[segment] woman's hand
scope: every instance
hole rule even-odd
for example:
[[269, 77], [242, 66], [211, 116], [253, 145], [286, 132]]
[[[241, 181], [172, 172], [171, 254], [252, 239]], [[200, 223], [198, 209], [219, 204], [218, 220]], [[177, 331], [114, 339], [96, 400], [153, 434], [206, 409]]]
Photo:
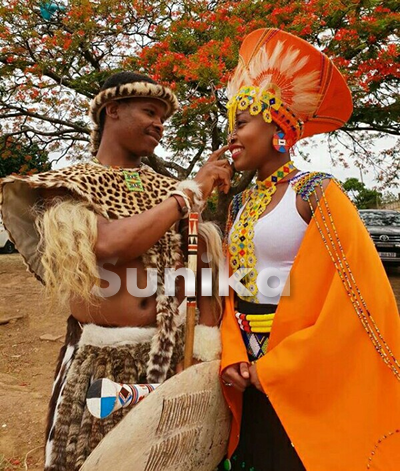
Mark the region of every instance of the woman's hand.
[[265, 392], [259, 380], [259, 379], [255, 362], [253, 362], [250, 366], [249, 370], [250, 378], [250, 383], [260, 391], [264, 393], [266, 393]]
[[241, 362], [228, 367], [222, 372], [221, 377], [222, 381], [225, 386], [230, 386], [242, 392], [250, 385], [250, 380], [249, 363]]
[[205, 200], [209, 197], [214, 188], [218, 186], [220, 190], [227, 194], [230, 188], [233, 171], [228, 160], [225, 159], [219, 160], [228, 149], [230, 146], [226, 145], [211, 154], [208, 160], [201, 168], [194, 179], [199, 185], [202, 192], [203, 198]]

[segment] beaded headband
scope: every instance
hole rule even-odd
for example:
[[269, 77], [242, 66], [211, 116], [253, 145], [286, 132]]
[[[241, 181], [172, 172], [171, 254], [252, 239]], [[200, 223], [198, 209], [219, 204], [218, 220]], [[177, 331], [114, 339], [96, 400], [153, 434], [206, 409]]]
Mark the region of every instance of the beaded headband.
[[91, 134], [91, 150], [93, 155], [96, 155], [100, 142], [100, 114], [102, 110], [110, 101], [134, 98], [151, 98], [158, 99], [167, 105], [166, 118], [168, 118], [178, 109], [179, 105], [177, 98], [170, 88], [161, 85], [145, 82], [132, 82], [103, 90], [92, 100], [89, 114], [95, 125]]
[[227, 86], [227, 93], [229, 100], [227, 105], [230, 133], [234, 130], [237, 112], [247, 110], [254, 116], [261, 113], [265, 122], [269, 123], [273, 121], [283, 130], [292, 145], [301, 138], [324, 132], [331, 131], [340, 127], [348, 120], [352, 111], [352, 102], [350, 92], [344, 79], [327, 56], [305, 41], [281, 30], [268, 28], [254, 31], [245, 38], [240, 49], [239, 62]]

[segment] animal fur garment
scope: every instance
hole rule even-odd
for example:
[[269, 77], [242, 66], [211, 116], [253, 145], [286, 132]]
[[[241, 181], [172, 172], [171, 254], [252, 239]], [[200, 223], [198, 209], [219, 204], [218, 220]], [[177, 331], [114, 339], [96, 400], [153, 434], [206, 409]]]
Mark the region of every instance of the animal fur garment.
[[[162, 202], [170, 191], [174, 189], [179, 182], [171, 178], [157, 174], [150, 167], [143, 165], [138, 170], [144, 190], [140, 192], [128, 191], [123, 170], [110, 168], [94, 163], [81, 164], [28, 177], [15, 176], [4, 179], [1, 184], [2, 194], [0, 198], [4, 223], [30, 270], [40, 281], [44, 279], [44, 271], [40, 254], [37, 249], [39, 244], [39, 237], [35, 227], [35, 208], [40, 200], [39, 189], [64, 189], [74, 198], [86, 202], [96, 213], [108, 219], [117, 219], [141, 213]], [[176, 268], [181, 255], [181, 237], [172, 227], [142, 258], [146, 268], [156, 268], [160, 276], [156, 302], [158, 330], [152, 341], [152, 349], [148, 364], [149, 382], [161, 382], [165, 380], [175, 341], [176, 327], [174, 320], [178, 313], [178, 306], [175, 298], [164, 296], [164, 268]]]
[[[86, 406], [86, 396], [91, 383], [96, 379], [105, 377], [119, 383], [146, 383], [150, 382], [146, 373], [152, 338], [156, 332], [156, 328], [110, 328], [87, 324], [81, 332], [78, 322], [71, 316], [68, 322], [68, 331], [65, 345], [61, 352], [54, 385], [48, 422], [47, 433], [45, 471], [74, 471], [80, 468], [90, 453], [107, 433], [129, 412], [130, 408], [118, 410], [105, 419], [96, 419], [89, 412]], [[167, 378], [174, 375], [176, 366], [183, 359], [183, 329], [177, 327], [172, 358], [168, 365]]]

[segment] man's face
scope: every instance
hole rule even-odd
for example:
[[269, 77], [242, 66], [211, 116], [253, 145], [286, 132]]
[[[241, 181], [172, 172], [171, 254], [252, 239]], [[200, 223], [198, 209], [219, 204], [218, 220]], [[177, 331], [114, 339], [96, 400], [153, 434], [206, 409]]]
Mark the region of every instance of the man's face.
[[152, 98], [132, 98], [132, 99], [120, 101], [117, 100], [107, 105], [107, 120], [112, 121], [112, 137], [115, 141], [115, 145], [120, 146], [131, 155], [139, 157], [148, 156], [152, 154], [162, 137], [164, 128], [163, 124], [167, 110], [166, 104], [159, 100]]

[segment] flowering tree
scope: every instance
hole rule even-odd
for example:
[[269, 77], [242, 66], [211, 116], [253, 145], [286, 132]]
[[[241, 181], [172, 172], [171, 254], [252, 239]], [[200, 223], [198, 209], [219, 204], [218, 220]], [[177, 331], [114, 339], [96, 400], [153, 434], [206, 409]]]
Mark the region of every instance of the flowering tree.
[[[395, 40], [399, 16], [396, 0], [282, 0], [278, 3], [266, 0], [227, 1], [223, 0], [134, 0], [115, 2], [108, 0], [0, 0], [0, 115], [3, 135], [12, 135], [13, 139], [25, 138], [34, 139], [40, 147], [49, 152], [61, 152], [73, 158], [83, 158], [88, 147], [89, 123], [87, 115], [89, 101], [98, 91], [101, 83], [112, 71], [126, 69], [144, 72], [173, 88], [179, 97], [182, 108], [173, 118], [164, 140], [169, 159], [151, 156], [149, 163], [160, 172], [186, 178], [209, 153], [226, 140], [225, 83], [237, 62], [238, 48], [245, 35], [258, 27], [279, 27], [298, 35], [314, 44], [331, 57], [346, 77], [353, 93], [355, 108], [352, 118], [343, 130], [329, 136], [333, 156], [340, 162], [345, 146], [361, 166], [371, 162], [381, 169], [380, 177], [383, 183], [395, 183], [400, 165], [395, 145], [376, 156], [372, 151], [372, 142], [383, 136], [398, 137], [400, 133], [398, 85], [400, 73], [397, 59], [399, 47]], [[227, 198], [222, 197], [216, 205], [222, 220], [228, 200], [248, 184], [250, 176], [237, 176], [236, 184]]]
[[16, 173], [22, 175], [29, 175], [51, 169], [51, 163], [48, 159], [48, 155], [46, 151], [39, 148], [38, 144], [34, 142], [22, 141], [22, 139], [15, 141], [10, 137], [6, 138], [0, 138], [0, 178], [2, 178], [13, 173]]

